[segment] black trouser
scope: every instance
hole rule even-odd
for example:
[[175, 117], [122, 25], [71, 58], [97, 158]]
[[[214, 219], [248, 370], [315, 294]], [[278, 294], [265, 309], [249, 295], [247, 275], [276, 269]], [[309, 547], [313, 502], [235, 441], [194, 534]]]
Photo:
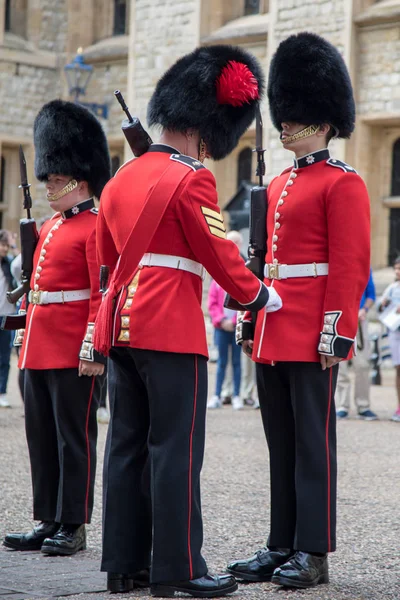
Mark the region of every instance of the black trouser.
[[200, 474], [203, 463], [207, 390], [207, 366], [205, 357], [191, 354], [182, 354], [123, 348], [115, 348], [111, 351], [109, 365], [109, 388], [110, 418], [104, 463], [103, 536], [103, 549], [102, 570], [110, 572], [133, 573], [151, 565], [151, 582], [193, 579], [204, 575], [208, 570], [201, 553], [203, 534], [200, 495]]
[[305, 551], [322, 553], [334, 551], [336, 546], [336, 484], [337, 472], [336, 449], [336, 416], [334, 400], [338, 366], [322, 371], [320, 363], [285, 362], [274, 366], [257, 364], [257, 381], [262, 418], [270, 455], [271, 507], [271, 525], [268, 545]]
[[78, 375], [78, 369], [64, 369], [40, 370], [25, 369], [25, 387], [24, 391], [26, 432], [30, 457], [33, 489], [33, 511], [35, 520], [76, 524], [89, 523], [92, 514], [96, 460], [97, 425], [96, 412], [98, 404], [99, 386], [96, 378]]

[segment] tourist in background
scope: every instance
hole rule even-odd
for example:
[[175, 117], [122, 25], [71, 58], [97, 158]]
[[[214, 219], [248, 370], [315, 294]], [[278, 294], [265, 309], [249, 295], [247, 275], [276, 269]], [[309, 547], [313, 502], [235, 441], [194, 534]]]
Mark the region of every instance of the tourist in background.
[[[354, 369], [355, 377], [355, 383], [354, 398], [359, 418], [370, 421], [378, 419], [377, 415], [370, 408], [370, 378], [369, 374], [370, 366], [370, 346], [368, 330], [368, 312], [375, 302], [376, 296], [374, 283], [371, 269], [369, 280], [360, 303], [359, 318], [357, 341], [357, 352], [353, 357], [351, 363]], [[350, 363], [342, 360], [339, 364], [338, 378], [336, 391], [337, 419], [344, 419], [348, 417], [350, 407], [351, 383], [349, 372]]]

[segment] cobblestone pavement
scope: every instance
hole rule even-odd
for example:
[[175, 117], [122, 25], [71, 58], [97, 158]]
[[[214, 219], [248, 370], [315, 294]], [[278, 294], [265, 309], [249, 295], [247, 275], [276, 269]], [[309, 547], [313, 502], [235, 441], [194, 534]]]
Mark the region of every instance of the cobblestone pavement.
[[[383, 385], [372, 389], [372, 407], [381, 417], [379, 422], [364, 422], [353, 418], [338, 424], [339, 469], [338, 504], [338, 550], [330, 559], [331, 584], [304, 591], [285, 590], [267, 583], [242, 585], [234, 597], [247, 599], [280, 600], [400, 600], [400, 517], [399, 513], [400, 481], [399, 472], [400, 424], [388, 422], [395, 406], [395, 395], [392, 385], [393, 371], [383, 372]], [[247, 556], [263, 545], [268, 531], [269, 514], [268, 497], [268, 457], [258, 411], [250, 409], [234, 413], [229, 406], [208, 414], [207, 448], [202, 480], [205, 531], [204, 552], [211, 571], [223, 570], [228, 560]], [[101, 425], [99, 432], [99, 462], [93, 523], [88, 527], [88, 550], [70, 558], [44, 557], [38, 552], [19, 553], [0, 548], [0, 600], [41, 599], [68, 596], [85, 600], [100, 600], [109, 596], [105, 591], [105, 575], [99, 572], [101, 533], [101, 465], [107, 426]], [[13, 408], [0, 410], [0, 539], [6, 532], [30, 530], [31, 524], [31, 493], [28, 457], [24, 431], [23, 408], [16, 387], [16, 368], [14, 363], [10, 378], [10, 394]], [[146, 598], [148, 592], [144, 591], [124, 597]], [[216, 365], [210, 365], [210, 374], [212, 380]]]

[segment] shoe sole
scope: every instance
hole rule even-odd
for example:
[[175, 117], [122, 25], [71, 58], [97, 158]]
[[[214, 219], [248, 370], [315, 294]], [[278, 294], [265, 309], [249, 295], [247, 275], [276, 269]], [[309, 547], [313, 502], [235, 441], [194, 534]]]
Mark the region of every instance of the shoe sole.
[[77, 552], [86, 550], [86, 543], [76, 549], [61, 548], [57, 548], [52, 546], [44, 546], [44, 544], [41, 548], [41, 553], [54, 556], [58, 555], [63, 556], [70, 556], [76, 554]]
[[271, 581], [272, 576], [272, 572], [270, 575], [263, 577], [257, 576], [257, 575], [241, 573], [231, 569], [227, 568], [226, 571], [231, 574], [237, 579], [242, 581], [251, 582], [267, 582]]
[[320, 584], [329, 584], [329, 574], [323, 574], [316, 579], [311, 582], [304, 582], [292, 580], [291, 578], [282, 576], [272, 576], [271, 582], [276, 585], [279, 585], [287, 587], [295, 588], [299, 588], [306, 589], [304, 588], [314, 587]]
[[150, 591], [151, 596], [156, 597], [174, 598], [175, 593], [183, 593], [188, 594], [193, 597], [206, 598], [221, 597], [229, 594], [235, 592], [238, 588], [238, 584], [236, 583], [231, 586], [219, 590], [209, 591], [198, 591], [177, 586], [172, 586], [158, 585], [156, 584], [151, 586]]
[[113, 582], [114, 581], [108, 581], [107, 587], [107, 591], [111, 593], [121, 593], [133, 591], [135, 586], [132, 579], [128, 579], [123, 582], [117, 580]]
[[27, 551], [40, 551], [42, 546], [43, 545], [28, 546], [22, 547], [18, 546], [14, 546], [14, 545], [4, 540], [3, 542], [3, 546], [9, 549], [16, 551], [22, 551], [20, 552]]

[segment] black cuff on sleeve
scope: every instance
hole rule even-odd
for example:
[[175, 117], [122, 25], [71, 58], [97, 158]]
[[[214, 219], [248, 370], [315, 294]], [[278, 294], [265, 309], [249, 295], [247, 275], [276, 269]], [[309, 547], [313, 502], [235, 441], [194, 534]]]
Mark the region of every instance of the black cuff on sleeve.
[[244, 321], [242, 325], [242, 340], [244, 341], [249, 340], [253, 340], [254, 338], [254, 327], [253, 322]]
[[348, 355], [354, 343], [353, 341], [347, 338], [337, 337], [333, 344], [333, 355], [342, 358], [347, 358]]
[[93, 350], [93, 361], [104, 365], [107, 365], [107, 357], [98, 352], [94, 349]]
[[262, 308], [266, 305], [269, 299], [269, 293], [267, 287], [261, 282], [260, 290], [255, 300], [248, 304], [244, 305], [247, 311], [256, 312]]

